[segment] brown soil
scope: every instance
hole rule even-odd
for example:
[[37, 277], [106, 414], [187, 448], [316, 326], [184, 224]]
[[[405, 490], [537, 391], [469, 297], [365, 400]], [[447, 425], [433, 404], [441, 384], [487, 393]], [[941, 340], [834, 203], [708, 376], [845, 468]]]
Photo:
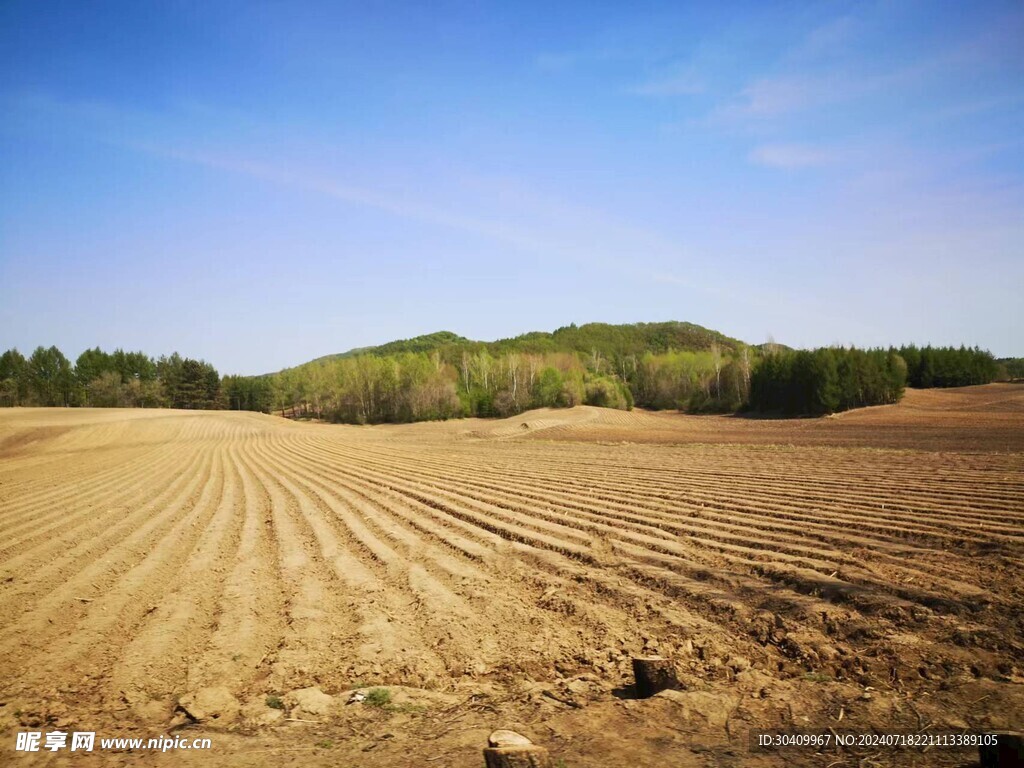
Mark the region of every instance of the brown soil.
[[[7, 409], [0, 411], [0, 717], [5, 762], [62, 765], [84, 760], [67, 752], [26, 755], [12, 751], [17, 731], [94, 730], [101, 736], [209, 736], [213, 752], [94, 752], [88, 764], [446, 766], [480, 768], [488, 731], [508, 726], [547, 746], [565, 766], [964, 765], [976, 755], [969, 749], [750, 752], [749, 729], [868, 732], [1017, 729], [1024, 727], [1024, 385], [992, 385], [958, 390], [909, 392], [904, 403], [822, 419], [789, 421], [599, 410], [535, 411], [509, 419], [363, 428], [295, 423], [256, 414], [127, 410]], [[642, 654], [674, 658], [684, 690], [637, 701], [630, 690], [630, 657]], [[265, 698], [312, 686], [337, 697], [330, 711], [259, 725]], [[220, 686], [249, 706], [241, 717], [194, 723], [175, 710], [180, 696]], [[395, 706], [344, 705], [351, 688], [389, 686]]]

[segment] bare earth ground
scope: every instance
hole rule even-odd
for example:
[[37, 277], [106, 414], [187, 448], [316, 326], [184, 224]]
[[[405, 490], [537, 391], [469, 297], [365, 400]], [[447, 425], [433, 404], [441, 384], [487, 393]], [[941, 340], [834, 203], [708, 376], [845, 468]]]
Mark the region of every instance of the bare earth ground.
[[[365, 428], [293, 423], [258, 414], [127, 410], [2, 409], [0, 425], [0, 764], [482, 767], [480, 750], [492, 728], [511, 727], [546, 745], [564, 766], [967, 765], [977, 751], [940, 749], [750, 752], [749, 729], [861, 732], [1024, 729], [1024, 385], [991, 385], [957, 390], [909, 391], [903, 403], [824, 419], [785, 421], [598, 410], [534, 411], [514, 418]], [[15, 753], [16, 731], [93, 730], [101, 736], [209, 736], [212, 752]], [[642, 653], [675, 659], [685, 690], [632, 699], [630, 657]], [[220, 686], [245, 706], [196, 723], [176, 708], [181, 696]], [[345, 705], [350, 689], [389, 686], [393, 706]], [[314, 685], [336, 698], [322, 706], [297, 706], [289, 692]], [[270, 695], [283, 697], [284, 712], [264, 705]]]

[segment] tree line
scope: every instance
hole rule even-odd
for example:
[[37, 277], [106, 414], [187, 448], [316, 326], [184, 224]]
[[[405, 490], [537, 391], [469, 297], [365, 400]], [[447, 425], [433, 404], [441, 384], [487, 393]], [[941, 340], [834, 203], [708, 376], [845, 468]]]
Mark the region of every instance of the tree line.
[[175, 354], [154, 359], [141, 352], [85, 350], [73, 364], [55, 347], [36, 349], [27, 359], [14, 349], [0, 355], [0, 405], [168, 407], [278, 412], [346, 423], [405, 422], [471, 416], [509, 416], [533, 408], [586, 404], [614, 408], [678, 409], [690, 412], [753, 412], [819, 415], [856, 407], [897, 402], [905, 387], [954, 386], [988, 382], [1007, 370], [983, 350], [932, 346], [865, 350], [837, 347], [798, 351], [774, 344], [751, 346], [689, 323], [619, 325], [593, 324], [484, 343], [443, 332], [327, 357], [267, 376], [220, 376], [211, 364]]
[[804, 350], [768, 354], [753, 372], [748, 405], [752, 411], [791, 415], [821, 415], [863, 406], [896, 403], [903, 395], [907, 379], [907, 366], [902, 357], [893, 350], [842, 348], [821, 348], [810, 351]]
[[275, 409], [294, 411], [329, 420], [353, 423], [403, 422], [469, 416], [507, 416], [538, 407], [570, 407], [579, 403], [614, 408], [680, 409], [689, 412], [725, 412], [748, 411], [786, 415], [821, 415], [859, 407], [899, 402], [906, 387], [956, 386], [992, 382], [998, 372], [991, 354], [977, 349], [916, 347], [865, 350], [839, 347], [795, 351], [777, 344], [754, 348], [735, 341], [727, 346], [711, 339], [707, 348], [636, 352], [592, 348], [589, 353], [570, 351], [539, 353], [508, 351], [494, 355], [486, 348], [462, 346], [454, 356], [448, 339], [434, 351], [376, 353], [366, 350], [353, 357], [326, 358], [270, 376], [261, 396]]
[[928, 346], [921, 348], [910, 345], [901, 347], [898, 351], [906, 362], [908, 385], [917, 388], [944, 387], [954, 387], [988, 383], [995, 380], [1001, 373], [999, 365], [991, 353], [976, 348], [958, 347], [934, 347]]
[[1019, 380], [1024, 379], [1024, 358], [1000, 358], [996, 360], [998, 368], [997, 379], [1006, 380]]
[[265, 377], [271, 385], [257, 394], [275, 410], [302, 413], [331, 420], [359, 423], [410, 421], [461, 416], [507, 416], [537, 407], [566, 407], [584, 403], [627, 410], [635, 405], [650, 408], [678, 408], [695, 411], [731, 411], [745, 402], [758, 349], [692, 323], [667, 322], [614, 325], [598, 323], [565, 326], [551, 333], [535, 332], [493, 342], [475, 342], [446, 331], [324, 358]]
[[455, 364], [447, 362], [437, 352], [404, 352], [387, 356], [364, 355], [319, 361], [268, 376], [272, 408], [283, 410], [299, 407], [306, 414], [335, 421], [357, 423], [404, 422], [468, 416], [507, 416], [537, 407], [568, 407], [586, 403], [616, 408], [632, 408], [630, 390], [614, 376], [589, 370], [577, 356], [565, 353], [543, 355], [511, 353], [494, 357], [484, 349], [472, 354], [466, 349]]
[[178, 353], [154, 359], [141, 352], [126, 352], [120, 348], [109, 354], [98, 348], [85, 350], [73, 364], [56, 346], [45, 348], [40, 346], [27, 358], [15, 348], [0, 354], [0, 405], [7, 406], [158, 407], [208, 409], [224, 407], [220, 376], [214, 367], [204, 361], [181, 357]]
[[864, 406], [896, 403], [902, 397], [906, 385], [919, 388], [964, 386], [993, 382], [1001, 372], [991, 353], [976, 348], [958, 347], [918, 347], [911, 345], [897, 348], [864, 350], [840, 347], [781, 352], [767, 355], [753, 373], [749, 398], [749, 409], [760, 412], [772, 412], [789, 415], [822, 415]]

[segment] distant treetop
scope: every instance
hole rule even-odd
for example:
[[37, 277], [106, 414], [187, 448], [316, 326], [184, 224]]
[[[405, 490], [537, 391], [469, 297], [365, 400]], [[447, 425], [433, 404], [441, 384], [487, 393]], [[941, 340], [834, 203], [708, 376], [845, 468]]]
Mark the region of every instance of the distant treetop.
[[671, 351], [705, 351], [716, 345], [727, 353], [743, 347], [743, 342], [720, 333], [689, 322], [667, 321], [668, 322], [624, 324], [590, 323], [578, 326], [574, 323], [551, 332], [541, 331], [528, 332], [515, 337], [488, 342], [471, 340], [451, 331], [443, 331], [325, 356], [310, 362], [318, 362], [364, 355], [383, 357], [406, 353], [439, 353], [444, 361], [454, 363], [466, 352], [473, 353], [484, 351], [497, 355], [515, 352], [536, 354], [562, 352], [597, 353], [606, 357], [621, 357], [625, 355], [641, 355], [648, 352], [659, 354]]

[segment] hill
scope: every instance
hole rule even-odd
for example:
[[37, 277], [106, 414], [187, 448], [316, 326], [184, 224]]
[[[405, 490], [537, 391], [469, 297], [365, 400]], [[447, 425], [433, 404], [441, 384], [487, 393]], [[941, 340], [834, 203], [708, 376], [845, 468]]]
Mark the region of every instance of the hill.
[[449, 331], [439, 331], [408, 339], [396, 340], [375, 346], [354, 348], [345, 352], [327, 355], [310, 362], [321, 362], [367, 355], [382, 357], [410, 352], [415, 353], [429, 353], [436, 350], [467, 345], [476, 345], [481, 343], [469, 339]]
[[483, 351], [496, 356], [512, 353], [528, 354], [579, 353], [589, 355], [596, 353], [608, 359], [647, 353], [661, 354], [671, 351], [708, 351], [716, 344], [724, 352], [733, 352], [744, 346], [743, 342], [716, 331], [688, 322], [669, 321], [656, 323], [614, 324], [601, 323], [571, 324], [551, 332], [536, 331], [490, 342], [472, 340], [450, 331], [440, 331], [407, 339], [391, 341], [380, 345], [358, 348], [317, 358], [312, 363], [363, 356], [386, 357], [407, 353], [439, 353], [442, 360], [453, 363], [459, 360], [464, 352], [474, 354]]
[[536, 331], [493, 341], [474, 341], [448, 330], [330, 355], [257, 379], [232, 378], [227, 387], [229, 400], [239, 408], [267, 411], [268, 405], [286, 415], [298, 415], [361, 423], [442, 419], [457, 416], [506, 416], [532, 408], [586, 404], [623, 409], [634, 407], [734, 410], [743, 402], [751, 370], [761, 350], [718, 332], [692, 323], [671, 321], [658, 323], [566, 325], [552, 332]]

